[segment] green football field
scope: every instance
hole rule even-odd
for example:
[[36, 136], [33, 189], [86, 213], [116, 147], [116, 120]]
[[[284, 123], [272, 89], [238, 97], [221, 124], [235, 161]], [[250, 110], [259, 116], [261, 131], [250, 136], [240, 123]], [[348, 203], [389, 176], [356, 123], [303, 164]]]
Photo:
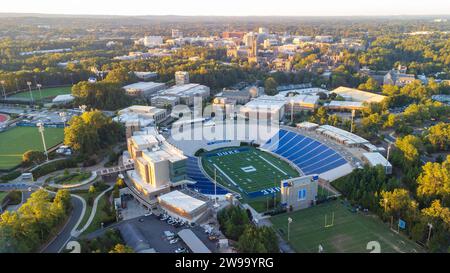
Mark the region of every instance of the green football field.
[[[71, 87], [56, 87], [54, 88], [45, 88], [41, 89], [42, 97], [42, 99], [51, 98], [58, 96], [58, 95], [69, 94], [71, 93]], [[29, 91], [24, 91], [26, 92], [22, 92], [9, 96], [9, 98], [16, 99], [21, 99], [30, 100], [30, 95]], [[36, 101], [40, 100], [40, 98], [41, 94], [40, 94], [39, 90], [32, 90], [33, 97]]]
[[[286, 162], [272, 155], [252, 147], [229, 147], [222, 149], [216, 150], [202, 154], [202, 163], [203, 167], [210, 177], [214, 178], [214, 169], [216, 169], [217, 182], [229, 188], [245, 193], [255, 192], [270, 188], [279, 187], [281, 180], [299, 176], [299, 173]], [[246, 149], [245, 151], [239, 149]]]
[[[394, 253], [403, 252], [407, 253], [424, 251], [419, 246], [400, 234], [394, 232], [376, 216], [353, 212], [339, 201], [334, 201], [291, 213], [285, 213], [271, 217], [271, 221], [276, 229], [287, 242], [288, 217], [292, 217], [292, 222], [290, 225], [290, 243], [296, 252], [302, 253], [309, 252], [318, 252], [318, 248], [319, 244], [323, 246], [324, 252], [331, 253], [368, 253], [372, 250], [367, 250], [367, 244], [372, 241], [379, 242], [381, 253]], [[327, 216], [327, 225], [331, 225], [333, 211], [334, 213], [334, 219], [333, 226], [325, 227], [325, 216]]]
[[[29, 150], [37, 150], [42, 151], [44, 150], [40, 133], [36, 127], [16, 127], [14, 128], [0, 133], [0, 169], [9, 169], [16, 166], [21, 163], [23, 153]], [[45, 128], [44, 134], [45, 136], [47, 149], [63, 141], [64, 135], [64, 129], [60, 128]]]

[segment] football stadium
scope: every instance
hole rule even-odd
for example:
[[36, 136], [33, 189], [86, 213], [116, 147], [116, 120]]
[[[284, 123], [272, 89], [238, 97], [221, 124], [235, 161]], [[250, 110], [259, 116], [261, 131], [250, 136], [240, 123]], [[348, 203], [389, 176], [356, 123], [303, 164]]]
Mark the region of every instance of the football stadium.
[[[215, 194], [222, 195], [228, 192], [238, 193], [245, 198], [255, 198], [267, 195], [271, 196], [275, 193], [280, 191], [280, 184], [282, 180], [308, 175], [317, 175], [322, 179], [327, 181], [336, 179], [351, 172], [354, 167], [350, 164], [353, 159], [343, 156], [340, 152], [321, 141], [305, 135], [301, 131], [294, 128], [282, 127], [269, 138], [261, 141], [248, 142], [228, 139], [212, 141], [202, 140], [180, 140], [172, 135], [168, 140], [184, 152], [188, 156], [187, 173], [190, 179], [197, 182], [190, 187], [204, 194]], [[215, 186], [214, 178], [218, 182]], [[199, 154], [200, 149], [205, 151]]]

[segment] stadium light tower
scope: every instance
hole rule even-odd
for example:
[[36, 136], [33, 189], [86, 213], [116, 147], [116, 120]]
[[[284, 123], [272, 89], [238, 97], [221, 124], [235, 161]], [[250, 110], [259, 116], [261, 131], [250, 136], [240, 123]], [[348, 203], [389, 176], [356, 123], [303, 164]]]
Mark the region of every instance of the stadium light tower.
[[44, 132], [45, 128], [44, 130], [44, 123], [40, 122], [36, 124], [38, 127], [38, 129], [41, 134], [43, 144], [44, 148], [44, 152], [46, 156], [46, 160], [49, 161], [48, 154], [45, 141]]
[[36, 88], [37, 87], [39, 91], [40, 97], [41, 103], [42, 101], [42, 95], [41, 90], [42, 84], [36, 84]]
[[31, 81], [27, 81], [27, 84], [29, 88], [31, 103], [35, 102], [34, 101], [34, 98], [33, 97], [31, 88], [32, 82]]
[[431, 231], [433, 227], [434, 226], [430, 223], [426, 224], [428, 225], [429, 229], [427, 240], [427, 245], [428, 245], [431, 235]]
[[2, 85], [3, 95], [5, 100], [6, 100], [6, 96], [5, 85], [4, 87], [5, 83], [5, 80], [1, 80], [0, 83]]
[[66, 123], [67, 119], [66, 117], [67, 113], [65, 112], [60, 112], [59, 115], [64, 124], [64, 128], [66, 127]]
[[292, 222], [293, 221], [291, 217], [288, 217], [288, 243], [290, 240], [290, 225]]
[[293, 114], [294, 100], [292, 99], [290, 100], [291, 108], [291, 124], [293, 124]]

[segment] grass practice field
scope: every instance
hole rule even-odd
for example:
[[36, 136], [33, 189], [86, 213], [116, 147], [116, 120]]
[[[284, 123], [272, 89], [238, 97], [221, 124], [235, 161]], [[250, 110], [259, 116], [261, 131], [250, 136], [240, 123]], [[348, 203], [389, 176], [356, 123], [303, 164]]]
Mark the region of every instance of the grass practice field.
[[202, 163], [203, 167], [210, 177], [214, 179], [214, 169], [216, 169], [217, 182], [234, 190], [237, 190], [246, 194], [280, 186], [280, 181], [286, 179], [299, 176], [299, 173], [286, 162], [267, 153], [252, 147], [242, 146], [244, 147], [229, 147], [208, 152], [202, 155]]
[[[318, 245], [322, 244], [324, 252], [329, 253], [368, 253], [372, 250], [367, 250], [367, 243], [371, 241], [377, 241], [380, 245], [380, 249], [382, 253], [408, 252], [422, 252], [421, 248], [405, 237], [394, 232], [379, 219], [375, 216], [352, 212], [339, 201], [333, 201], [292, 213], [286, 213], [270, 217], [274, 227], [282, 236], [287, 242], [287, 234], [288, 216], [293, 220], [290, 226], [290, 243], [296, 252], [302, 253], [309, 252], [318, 252]], [[327, 225], [331, 224], [331, 215], [334, 211], [334, 225], [330, 227], [325, 227], [325, 215], [327, 215]]]
[[[54, 88], [47, 88], [41, 89], [42, 97], [42, 99], [52, 98], [58, 96], [58, 95], [69, 94], [71, 93], [71, 87], [56, 87]], [[29, 91], [25, 91], [9, 96], [9, 98], [13, 99], [17, 99], [30, 100], [30, 95]], [[34, 100], [39, 101], [40, 99], [40, 94], [39, 90], [32, 90], [32, 92]]]
[[[29, 150], [35, 150], [42, 151], [44, 150], [40, 133], [36, 127], [17, 127], [0, 133], [0, 169], [9, 169], [14, 167], [21, 163], [23, 153]], [[47, 149], [63, 141], [64, 135], [64, 130], [61, 128], [45, 128], [44, 136], [45, 136]]]

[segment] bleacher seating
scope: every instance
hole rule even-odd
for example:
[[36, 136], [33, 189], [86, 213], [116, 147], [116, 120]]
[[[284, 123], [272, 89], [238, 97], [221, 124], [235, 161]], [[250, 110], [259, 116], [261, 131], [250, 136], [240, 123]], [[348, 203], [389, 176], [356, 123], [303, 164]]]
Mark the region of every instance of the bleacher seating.
[[329, 147], [315, 140], [297, 133], [285, 130], [280, 130], [277, 134], [264, 144], [261, 148], [268, 150], [288, 160], [300, 168], [305, 175], [314, 174], [320, 174], [328, 171], [347, 163], [345, 159], [341, 157], [338, 153]]
[[[187, 186], [190, 188], [204, 194], [209, 194], [213, 195], [215, 192], [215, 186], [213, 181], [212, 181], [203, 174], [198, 164], [198, 159], [194, 157], [188, 157], [187, 166], [187, 174], [189, 178], [197, 183]], [[218, 184], [217, 183], [217, 194], [220, 195], [226, 194], [229, 192]]]

